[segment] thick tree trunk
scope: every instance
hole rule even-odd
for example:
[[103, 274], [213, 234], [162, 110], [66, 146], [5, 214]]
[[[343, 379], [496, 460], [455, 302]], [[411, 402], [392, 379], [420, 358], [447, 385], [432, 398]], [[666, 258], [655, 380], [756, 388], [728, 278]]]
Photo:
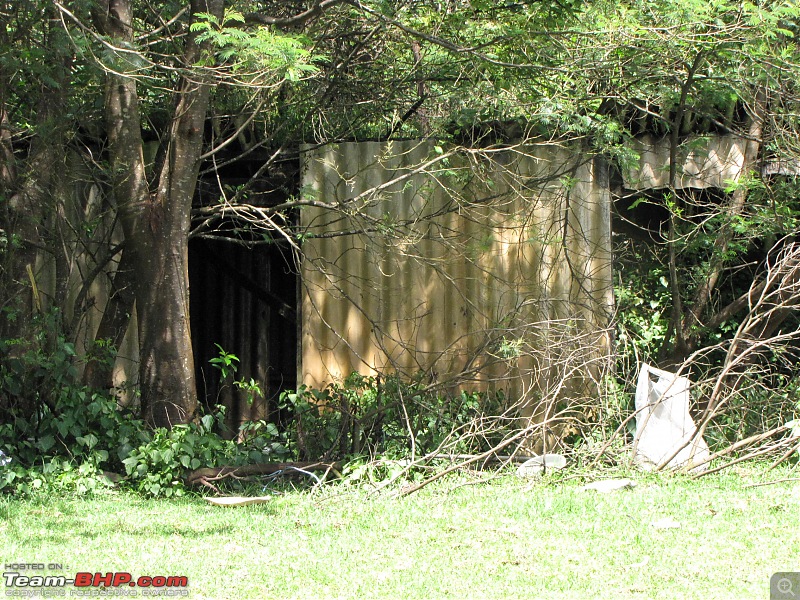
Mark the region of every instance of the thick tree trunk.
[[[210, 88], [201, 76], [185, 76], [178, 87], [175, 112], [167, 140], [167, 156], [157, 180], [157, 189], [150, 190], [146, 181], [141, 130], [141, 119], [135, 75], [108, 71], [105, 106], [116, 197], [126, 244], [135, 273], [135, 293], [138, 322], [140, 363], [139, 374], [143, 416], [153, 425], [169, 427], [192, 419], [198, 405], [195, 382], [189, 318], [188, 245], [191, 205], [196, 183], [203, 140], [203, 129], [209, 101]], [[94, 14], [100, 30], [118, 43], [132, 44], [131, 0], [104, 0]], [[192, 0], [192, 13], [205, 12], [222, 17], [224, 0]], [[186, 43], [185, 64], [190, 65], [197, 62], [199, 49], [190, 35]]]

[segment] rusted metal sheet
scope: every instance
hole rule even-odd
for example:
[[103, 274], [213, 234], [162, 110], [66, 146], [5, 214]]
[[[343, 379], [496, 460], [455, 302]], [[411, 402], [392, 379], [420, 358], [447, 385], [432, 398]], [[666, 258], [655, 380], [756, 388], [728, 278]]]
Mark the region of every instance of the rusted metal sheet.
[[304, 193], [314, 205], [302, 209], [304, 263], [302, 270], [302, 381], [309, 386], [323, 386], [356, 371], [365, 374], [395, 372], [407, 377], [421, 376], [459, 386], [468, 385], [502, 389], [519, 398], [549, 385], [563, 371], [564, 351], [573, 352], [576, 339], [589, 351], [580, 359], [589, 362], [607, 351], [606, 331], [612, 304], [610, 233], [610, 193], [603, 166], [555, 144], [450, 155], [427, 141], [342, 143], [305, 151]]

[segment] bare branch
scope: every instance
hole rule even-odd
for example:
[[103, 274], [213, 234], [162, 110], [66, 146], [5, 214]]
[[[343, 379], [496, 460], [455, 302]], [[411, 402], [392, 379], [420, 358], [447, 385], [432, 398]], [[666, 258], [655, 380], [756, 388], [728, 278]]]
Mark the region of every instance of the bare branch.
[[326, 9], [339, 4], [350, 3], [348, 0], [320, 0], [313, 3], [313, 5], [307, 10], [290, 17], [272, 17], [259, 12], [253, 12], [244, 16], [247, 24], [267, 25], [279, 27], [292, 27], [304, 25], [313, 19], [321, 15]]

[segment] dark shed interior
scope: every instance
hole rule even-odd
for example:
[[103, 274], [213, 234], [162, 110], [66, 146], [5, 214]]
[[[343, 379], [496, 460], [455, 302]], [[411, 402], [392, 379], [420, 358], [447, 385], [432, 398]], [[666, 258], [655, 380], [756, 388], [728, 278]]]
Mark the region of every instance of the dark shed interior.
[[[189, 246], [191, 322], [198, 394], [208, 409], [219, 403], [226, 407], [226, 423], [233, 433], [246, 420], [275, 418], [279, 394], [282, 390], [295, 388], [297, 384], [297, 269], [290, 253], [278, 242], [248, 247], [220, 239], [193, 239]], [[228, 382], [221, 381], [221, 372], [208, 361], [220, 355], [220, 348], [238, 358], [236, 379], [248, 381], [252, 378], [264, 392], [249, 406], [245, 392]]]

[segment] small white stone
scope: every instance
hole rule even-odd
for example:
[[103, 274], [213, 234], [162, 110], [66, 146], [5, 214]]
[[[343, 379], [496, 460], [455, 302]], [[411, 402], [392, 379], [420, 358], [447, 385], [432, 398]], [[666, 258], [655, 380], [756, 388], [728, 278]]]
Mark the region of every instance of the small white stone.
[[611, 479], [596, 481], [583, 486], [580, 490], [591, 490], [603, 493], [607, 493], [618, 490], [625, 489], [629, 489], [635, 487], [636, 483], [629, 479], [626, 478], [622, 479]]

